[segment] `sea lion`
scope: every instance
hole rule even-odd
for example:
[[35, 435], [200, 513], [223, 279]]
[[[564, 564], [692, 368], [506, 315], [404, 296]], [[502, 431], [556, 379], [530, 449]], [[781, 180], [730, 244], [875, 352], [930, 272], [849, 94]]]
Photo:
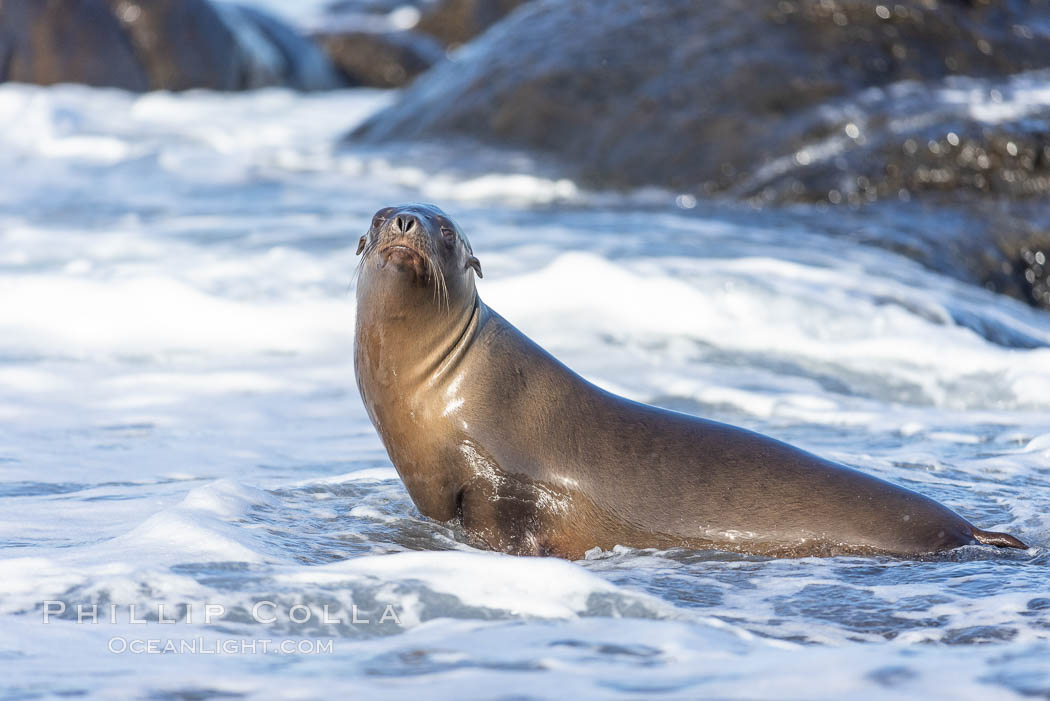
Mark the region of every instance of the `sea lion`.
[[1025, 549], [1014, 536], [980, 530], [943, 505], [921, 495], [751, 431], [622, 398], [591, 384], [537, 345], [481, 301], [474, 284], [482, 269], [461, 229], [436, 206], [415, 204], [379, 210], [359, 244], [355, 370], [364, 405], [413, 501], [424, 516], [441, 521], [460, 520], [466, 534], [480, 546], [510, 553], [578, 558], [595, 546], [712, 548], [778, 556], [857, 554], [919, 555], [977, 543]]

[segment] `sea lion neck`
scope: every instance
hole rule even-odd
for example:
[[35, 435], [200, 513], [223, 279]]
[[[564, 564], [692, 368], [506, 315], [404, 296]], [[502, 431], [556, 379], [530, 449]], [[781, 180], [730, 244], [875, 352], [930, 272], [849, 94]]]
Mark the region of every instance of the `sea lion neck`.
[[473, 283], [459, 294], [452, 294], [448, 300], [432, 299], [429, 292], [389, 284], [389, 279], [377, 279], [363, 275], [358, 290], [356, 333], [356, 346], [361, 369], [378, 378], [385, 377], [392, 384], [425, 383], [432, 386], [454, 362], [476, 333], [482, 304]]

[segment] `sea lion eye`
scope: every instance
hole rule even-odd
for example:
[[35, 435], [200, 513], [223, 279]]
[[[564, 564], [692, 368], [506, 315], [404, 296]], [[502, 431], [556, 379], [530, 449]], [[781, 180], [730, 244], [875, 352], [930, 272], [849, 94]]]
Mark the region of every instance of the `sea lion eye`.
[[456, 236], [454, 230], [448, 227], [442, 226], [440, 230], [445, 240], [450, 243], [454, 241]]
[[378, 228], [385, 220], [386, 222], [386, 217], [377, 214], [373, 217], [372, 224], [372, 228]]

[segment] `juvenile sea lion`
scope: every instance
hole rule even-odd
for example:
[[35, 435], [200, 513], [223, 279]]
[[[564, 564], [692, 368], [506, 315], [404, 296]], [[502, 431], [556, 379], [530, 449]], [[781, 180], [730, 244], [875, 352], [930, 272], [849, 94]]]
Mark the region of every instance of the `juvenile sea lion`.
[[379, 210], [360, 242], [355, 353], [356, 377], [366, 409], [414, 503], [425, 516], [441, 521], [460, 520], [466, 533], [481, 546], [516, 554], [548, 554], [577, 559], [594, 546], [715, 548], [762, 554], [795, 556], [855, 553], [918, 555], [978, 543], [1017, 548], [1027, 547], [1011, 535], [980, 530], [946, 507], [922, 495], [747, 430], [622, 398], [591, 384], [542, 349], [481, 301], [474, 284], [482, 269], [466, 237], [449, 217], [432, 205], [416, 204]]

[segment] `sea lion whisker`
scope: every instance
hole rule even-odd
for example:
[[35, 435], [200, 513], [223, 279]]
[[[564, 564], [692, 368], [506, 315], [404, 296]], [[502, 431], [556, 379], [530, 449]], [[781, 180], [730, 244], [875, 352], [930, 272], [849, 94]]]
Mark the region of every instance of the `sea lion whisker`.
[[434, 295], [433, 299], [444, 305], [447, 312], [450, 308], [447, 284], [442, 268], [436, 264], [432, 250], [428, 246], [422, 251], [422, 255], [427, 274], [431, 279], [433, 286]]
[[426, 281], [432, 292], [431, 300], [436, 301], [439, 297], [439, 288], [435, 273], [436, 267], [428, 248], [422, 248], [421, 255], [423, 262], [424, 274]]
[[359, 280], [366, 261], [379, 244], [370, 238], [366, 243], [365, 247], [361, 251], [360, 256], [348, 286], [347, 293]]
[[442, 297], [446, 311], [447, 313], [450, 309], [449, 295], [443, 270], [439, 269], [438, 272], [437, 279], [438, 279]]

